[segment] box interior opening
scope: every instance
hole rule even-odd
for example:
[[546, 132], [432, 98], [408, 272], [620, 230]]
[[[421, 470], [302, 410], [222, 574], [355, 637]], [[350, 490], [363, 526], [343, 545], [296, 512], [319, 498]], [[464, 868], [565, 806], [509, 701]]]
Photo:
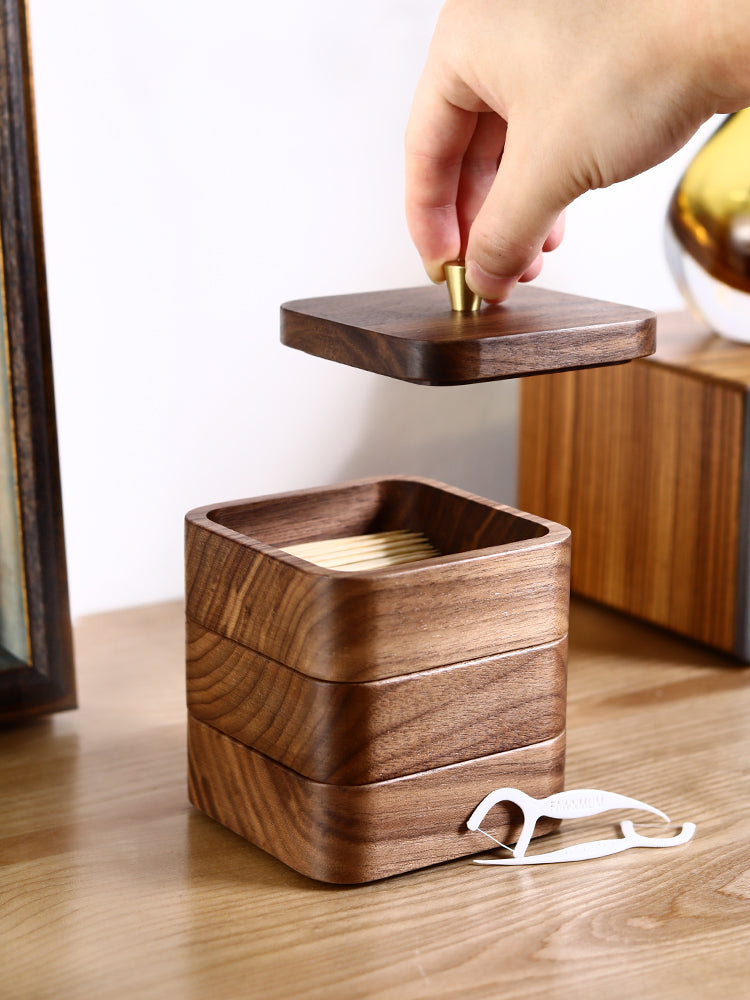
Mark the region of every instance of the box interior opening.
[[427, 537], [441, 555], [461, 553], [542, 537], [548, 533], [548, 529], [530, 518], [452, 493], [432, 484], [402, 479], [384, 479], [245, 502], [215, 509], [208, 514], [209, 520], [272, 546], [285, 548], [307, 542], [394, 531], [418, 532]]

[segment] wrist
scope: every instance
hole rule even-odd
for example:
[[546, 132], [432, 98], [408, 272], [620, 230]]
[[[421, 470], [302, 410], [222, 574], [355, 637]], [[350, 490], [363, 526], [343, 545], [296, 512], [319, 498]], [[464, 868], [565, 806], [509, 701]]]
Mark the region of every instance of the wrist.
[[745, 0], [701, 0], [694, 4], [686, 4], [683, 10], [693, 7], [690, 34], [694, 64], [700, 68], [703, 86], [715, 103], [715, 111], [723, 113], [735, 111], [750, 105], [750, 11]]

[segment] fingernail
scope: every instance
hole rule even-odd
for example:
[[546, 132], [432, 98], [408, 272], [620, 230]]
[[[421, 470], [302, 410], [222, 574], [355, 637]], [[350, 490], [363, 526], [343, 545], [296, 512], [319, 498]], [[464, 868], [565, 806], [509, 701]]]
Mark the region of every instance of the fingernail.
[[489, 302], [501, 302], [506, 299], [517, 283], [517, 278], [502, 278], [489, 274], [474, 261], [468, 261], [466, 269], [466, 278], [470, 287], [484, 299]]

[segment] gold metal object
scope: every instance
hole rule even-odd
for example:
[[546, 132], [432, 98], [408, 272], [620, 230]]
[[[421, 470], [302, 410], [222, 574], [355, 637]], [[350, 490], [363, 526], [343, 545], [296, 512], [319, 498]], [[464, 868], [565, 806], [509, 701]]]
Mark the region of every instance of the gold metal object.
[[472, 313], [478, 311], [482, 301], [481, 297], [472, 291], [466, 283], [466, 274], [465, 261], [457, 260], [444, 264], [444, 271], [453, 312]]
[[744, 110], [730, 116], [701, 149], [688, 167], [672, 199], [669, 210], [669, 223], [677, 241], [708, 275], [730, 287], [745, 292], [750, 292], [750, 110]]

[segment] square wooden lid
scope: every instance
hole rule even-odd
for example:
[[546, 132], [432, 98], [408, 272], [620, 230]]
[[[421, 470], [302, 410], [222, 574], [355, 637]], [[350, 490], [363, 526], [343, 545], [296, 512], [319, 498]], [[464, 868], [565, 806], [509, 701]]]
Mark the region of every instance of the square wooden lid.
[[515, 288], [508, 302], [495, 306], [484, 304], [478, 313], [452, 313], [445, 287], [431, 286], [298, 300], [281, 306], [281, 340], [286, 345], [323, 358], [409, 382], [433, 385], [463, 384], [620, 363], [654, 353], [656, 317], [646, 310], [523, 285]]

